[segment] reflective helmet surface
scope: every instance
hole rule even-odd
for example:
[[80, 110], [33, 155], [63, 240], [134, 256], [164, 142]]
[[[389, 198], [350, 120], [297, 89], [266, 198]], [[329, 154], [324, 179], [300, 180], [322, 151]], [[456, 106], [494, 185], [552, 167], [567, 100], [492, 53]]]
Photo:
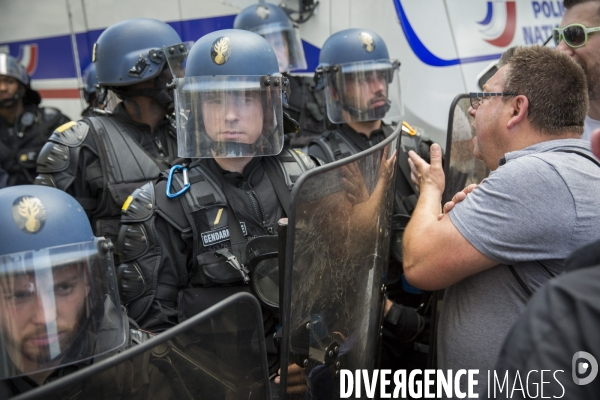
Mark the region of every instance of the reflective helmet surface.
[[181, 39], [176, 31], [170, 26], [162, 21], [146, 18], [138, 18], [119, 22], [107, 28], [100, 36], [94, 46], [92, 60], [96, 65], [99, 84], [105, 86], [126, 86], [152, 79], [161, 73], [166, 61], [163, 51], [163, 47], [180, 43]]
[[27, 86], [30, 82], [30, 78], [24, 66], [15, 58], [7, 54], [0, 53], [0, 75], [4, 75], [9, 76], [16, 79], [24, 85]]
[[230, 29], [210, 33], [198, 40], [189, 51], [184, 78], [177, 79], [175, 94], [179, 156], [204, 158], [262, 156], [279, 154], [283, 147], [282, 92], [289, 84], [279, 73], [277, 59], [273, 49], [266, 40], [257, 34], [245, 30]]
[[376, 32], [365, 29], [348, 29], [333, 34], [326, 40], [321, 49], [319, 57], [319, 65], [345, 64], [386, 59], [390, 58], [386, 44], [383, 40]]
[[49, 187], [24, 185], [0, 189], [0, 322], [0, 380], [58, 368], [104, 354], [124, 345], [125, 331], [114, 271], [110, 242], [102, 238], [94, 237], [89, 221], [82, 207], [74, 198], [62, 191]]
[[96, 92], [96, 85], [98, 84], [98, 80], [96, 70], [96, 65], [92, 62], [85, 70], [83, 74], [83, 89], [86, 94], [91, 94]]
[[237, 15], [234, 21], [234, 28], [251, 31], [256, 33], [262, 36], [271, 44], [275, 51], [278, 59], [280, 72], [302, 69], [306, 69], [307, 65], [303, 48], [298, 28], [292, 22], [281, 8], [273, 4], [267, 3], [260, 3], [246, 8]]
[[401, 96], [399, 74], [400, 63], [390, 59], [387, 47], [382, 38], [375, 32], [364, 29], [347, 29], [334, 34], [327, 39], [321, 49], [317, 71], [317, 76], [321, 78], [325, 87], [325, 93], [328, 117], [333, 123], [341, 123], [401, 118], [403, 111]]

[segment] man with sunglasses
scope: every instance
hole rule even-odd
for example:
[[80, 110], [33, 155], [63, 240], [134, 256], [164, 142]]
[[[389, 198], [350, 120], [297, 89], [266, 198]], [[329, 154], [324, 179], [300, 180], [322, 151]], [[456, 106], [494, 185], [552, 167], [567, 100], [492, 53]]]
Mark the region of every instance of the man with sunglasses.
[[137, 187], [158, 177], [161, 171], [171, 166], [171, 162], [177, 157], [176, 135], [172, 119], [168, 117], [173, 111], [172, 93], [166, 86], [173, 78], [162, 49], [166, 46], [184, 46], [177, 32], [168, 24], [154, 19], [138, 18], [120, 22], [109, 27], [100, 35], [94, 46], [92, 58], [100, 88], [97, 94], [103, 104], [107, 95], [121, 99], [111, 112], [100, 110], [78, 122], [71, 122], [56, 129], [42, 150], [38, 159], [36, 184], [58, 188], [70, 194], [78, 200], [89, 217], [96, 235], [109, 238], [116, 243], [122, 205], [130, 193]]
[[600, 30], [600, 0], [564, 0], [565, 10], [560, 27], [553, 30], [553, 38], [557, 49], [564, 52], [573, 58], [584, 69], [588, 85], [589, 109], [582, 138], [586, 140], [590, 140], [591, 133], [596, 129], [600, 128], [600, 35], [596, 35]]
[[[478, 391], [486, 388], [488, 370], [492, 370], [507, 332], [523, 310], [528, 299], [541, 285], [564, 270], [565, 258], [574, 250], [600, 236], [600, 198], [594, 194], [600, 192], [600, 165], [592, 154], [589, 142], [579, 140], [588, 108], [585, 75], [580, 67], [566, 55], [541, 46], [511, 48], [501, 58], [498, 71], [484, 86], [485, 93], [473, 93], [469, 112], [474, 118], [474, 155], [482, 160], [492, 172], [444, 217], [438, 219], [445, 181], [439, 144], [431, 146], [431, 165], [414, 153], [410, 152], [411, 170], [420, 189], [419, 201], [403, 237], [404, 271], [409, 282], [417, 287], [428, 290], [446, 289], [438, 336], [438, 367], [442, 369], [479, 369]], [[464, 391], [467, 383], [465, 378], [460, 385]]]

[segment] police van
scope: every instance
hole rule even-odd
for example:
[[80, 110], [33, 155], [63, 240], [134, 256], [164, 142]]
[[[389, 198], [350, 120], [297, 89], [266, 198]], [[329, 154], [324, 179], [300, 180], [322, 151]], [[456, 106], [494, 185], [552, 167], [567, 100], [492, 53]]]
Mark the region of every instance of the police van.
[[[564, 10], [563, 1], [503, 0], [277, 0], [271, 0], [285, 8], [299, 25], [308, 67], [303, 73], [311, 74], [317, 66], [320, 48], [331, 33], [353, 27], [370, 29], [379, 33], [386, 42], [392, 58], [400, 60], [404, 119], [410, 124], [420, 128], [434, 140], [444, 144], [450, 105], [456, 94], [480, 90], [479, 82], [489, 68], [507, 48], [516, 45], [543, 44], [560, 21]], [[154, 0], [55, 0], [31, 1], [7, 0], [0, 15], [0, 51], [19, 57], [32, 77], [33, 87], [41, 92], [45, 105], [57, 107], [76, 120], [84, 106], [80, 93], [81, 72], [91, 63], [93, 44], [105, 28], [121, 20], [138, 17], [156, 18], [167, 22], [174, 27], [184, 41], [193, 41], [214, 30], [231, 28], [236, 14], [244, 7], [253, 4], [258, 0], [180, 0], [173, 2]]]

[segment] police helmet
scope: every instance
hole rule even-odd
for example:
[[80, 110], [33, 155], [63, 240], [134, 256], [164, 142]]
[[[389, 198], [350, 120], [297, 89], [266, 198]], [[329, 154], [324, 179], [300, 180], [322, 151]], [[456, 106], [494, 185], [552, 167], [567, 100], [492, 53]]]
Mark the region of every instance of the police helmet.
[[83, 91], [85, 99], [88, 104], [91, 104], [95, 95], [96, 91], [96, 85], [98, 84], [98, 80], [96, 72], [96, 67], [94, 63], [91, 63], [85, 70], [83, 74]]
[[164, 46], [180, 43], [181, 39], [175, 30], [167, 24], [158, 20], [146, 18], [137, 18], [123, 21], [108, 27], [99, 37], [94, 46], [92, 60], [96, 64], [98, 81], [101, 86], [115, 87], [131, 85], [154, 78], [161, 73], [165, 65], [165, 56], [162, 50]]
[[327, 39], [320, 52], [319, 63], [316, 73], [316, 78], [325, 88], [328, 117], [334, 123], [377, 120], [384, 118], [399, 118], [402, 114], [402, 109], [399, 80], [398, 75], [400, 62], [390, 60], [386, 44], [378, 34], [372, 31], [364, 29], [347, 29], [334, 34]]
[[234, 28], [251, 31], [263, 36], [274, 48], [279, 64], [279, 71], [283, 72], [306, 69], [307, 65], [299, 32], [298, 27], [294, 25], [283, 10], [279, 7], [273, 4], [267, 3], [262, 3], [247, 7], [238, 14], [234, 21]]
[[282, 94], [290, 84], [279, 72], [277, 59], [273, 49], [263, 37], [252, 32], [234, 29], [210, 32], [196, 42], [189, 52], [184, 78], [176, 79], [175, 97], [179, 156], [204, 158], [262, 156], [275, 155], [281, 152], [283, 145]]
[[20, 82], [24, 87], [16, 93], [13, 98], [0, 101], [0, 108], [10, 107], [16, 104], [19, 98], [23, 98], [24, 102], [37, 105], [41, 103], [41, 98], [38, 92], [32, 89], [30, 85], [30, 78], [25, 68], [16, 58], [6, 54], [0, 53], [0, 75], [10, 76]]
[[79, 203], [69, 195], [57, 189], [43, 186], [24, 185], [0, 189], [0, 312], [0, 380], [35, 373], [82, 361], [111, 351], [123, 345], [125, 340], [124, 323], [119, 301], [110, 241], [94, 237], [88, 218]]

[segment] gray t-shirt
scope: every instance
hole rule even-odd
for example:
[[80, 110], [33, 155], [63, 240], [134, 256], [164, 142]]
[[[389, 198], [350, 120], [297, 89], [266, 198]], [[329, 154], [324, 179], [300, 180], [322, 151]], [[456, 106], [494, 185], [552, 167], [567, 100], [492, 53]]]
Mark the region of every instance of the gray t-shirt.
[[[511, 326], [524, 309], [528, 296], [507, 267], [511, 264], [532, 293], [551, 277], [535, 260], [541, 261], [553, 275], [562, 272], [565, 258], [574, 250], [600, 237], [600, 166], [580, 155], [562, 152], [564, 150], [581, 152], [593, 157], [589, 142], [577, 139], [564, 139], [539, 143], [521, 150], [508, 153], [500, 161], [500, 167], [483, 180], [479, 187], [449, 213], [452, 222], [465, 238], [482, 253], [501, 264], [465, 279], [446, 289], [443, 308], [440, 318], [438, 338], [438, 369], [479, 369], [479, 390], [487, 391], [487, 371], [493, 369], [502, 344]], [[467, 383], [465, 378], [460, 384], [465, 391]]]

